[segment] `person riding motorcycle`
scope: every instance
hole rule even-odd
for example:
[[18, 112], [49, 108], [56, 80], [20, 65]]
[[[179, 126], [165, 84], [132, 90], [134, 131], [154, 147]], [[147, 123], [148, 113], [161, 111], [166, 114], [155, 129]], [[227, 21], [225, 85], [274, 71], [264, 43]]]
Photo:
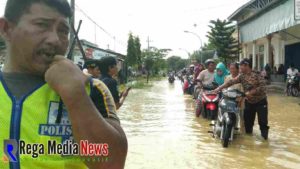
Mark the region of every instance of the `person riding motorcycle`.
[[214, 74], [216, 66], [215, 61], [211, 59], [207, 59], [209, 60], [206, 60], [205, 65], [207, 69], [202, 71], [199, 75], [196, 80], [197, 84], [195, 91], [194, 98], [196, 99], [201, 92], [203, 85], [207, 85], [211, 84], [215, 81]]
[[[298, 69], [295, 68], [294, 64], [291, 64], [289, 69], [287, 71], [287, 77], [297, 76], [296, 77], [296, 83], [299, 91], [299, 77], [300, 75]], [[287, 82], [287, 87], [288, 89], [289, 85]]]
[[214, 76], [216, 74], [214, 74], [216, 66], [215, 61], [211, 59], [208, 59], [205, 63], [205, 65], [207, 69], [202, 71], [197, 78], [198, 85], [201, 89], [203, 85], [207, 85], [210, 84], [215, 81]]
[[220, 85], [224, 84], [225, 77], [229, 75], [229, 72], [225, 65], [223, 63], [219, 63], [216, 68], [215, 74], [214, 77], [215, 82], [220, 86]]
[[253, 128], [256, 114], [258, 115], [258, 119], [261, 132], [261, 136], [266, 140], [268, 139], [269, 126], [268, 125], [268, 104], [266, 92], [266, 83], [264, 79], [260, 74], [260, 73], [252, 70], [252, 63], [250, 59], [245, 59], [240, 62], [241, 68], [241, 74], [235, 78], [230, 80], [218, 88], [213, 92], [217, 93], [223, 89], [231, 86], [235, 84], [241, 83], [246, 93], [246, 98], [244, 114], [245, 129], [247, 134], [253, 134]]
[[[230, 67], [230, 75], [226, 76], [225, 79], [225, 83], [226, 83], [235, 78], [239, 75], [239, 63], [231, 63], [229, 69]], [[240, 108], [240, 119], [238, 119], [238, 124], [237, 128], [241, 129], [239, 130], [243, 132], [244, 132], [243, 128], [244, 128], [243, 114], [244, 106], [244, 98], [239, 98], [237, 99], [239, 110]], [[241, 92], [244, 92], [243, 86], [240, 84], [236, 84], [232, 86], [231, 85], [230, 89], [235, 89]]]

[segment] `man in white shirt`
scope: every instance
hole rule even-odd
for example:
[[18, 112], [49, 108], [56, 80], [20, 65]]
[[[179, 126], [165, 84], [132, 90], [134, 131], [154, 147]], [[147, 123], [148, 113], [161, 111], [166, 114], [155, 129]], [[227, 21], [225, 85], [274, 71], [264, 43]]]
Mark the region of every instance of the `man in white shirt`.
[[198, 77], [197, 80], [197, 81], [201, 83], [201, 87], [203, 85], [207, 85], [212, 83], [214, 80], [214, 74], [216, 66], [215, 62], [213, 60], [209, 59], [210, 60], [207, 60], [205, 64], [206, 64], [207, 69], [201, 72]]
[[[298, 90], [299, 88], [299, 77], [300, 75], [298, 69], [295, 68], [294, 64], [291, 64], [290, 68], [287, 70], [287, 76], [289, 77], [294, 76], [298, 77], [295, 79], [297, 79], [296, 84], [298, 84], [297, 87], [298, 85]], [[290, 84], [287, 84], [287, 88], [289, 85]]]
[[287, 70], [287, 75], [290, 76], [297, 76], [299, 73], [298, 68], [297, 70], [294, 66], [294, 64], [291, 64], [290, 68]]

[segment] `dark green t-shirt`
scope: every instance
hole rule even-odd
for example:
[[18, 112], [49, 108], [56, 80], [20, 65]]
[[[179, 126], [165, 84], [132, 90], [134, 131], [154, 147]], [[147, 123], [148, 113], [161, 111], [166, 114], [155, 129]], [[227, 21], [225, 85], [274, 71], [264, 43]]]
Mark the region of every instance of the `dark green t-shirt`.
[[8, 73], [0, 72], [8, 88], [11, 93], [16, 99], [20, 99], [21, 97], [26, 95], [28, 94], [39, 86], [40, 86], [45, 83], [44, 78], [39, 76], [37, 76], [21, 73]]

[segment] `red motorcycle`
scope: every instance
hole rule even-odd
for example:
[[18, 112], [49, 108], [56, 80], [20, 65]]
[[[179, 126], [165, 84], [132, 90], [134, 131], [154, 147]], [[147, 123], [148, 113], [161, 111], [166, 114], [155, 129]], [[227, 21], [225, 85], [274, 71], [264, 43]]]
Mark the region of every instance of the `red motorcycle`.
[[206, 119], [213, 120], [217, 118], [218, 109], [218, 105], [220, 98], [219, 94], [212, 93], [212, 91], [218, 87], [215, 83], [213, 83], [209, 85], [203, 85], [203, 88], [198, 97], [196, 100], [196, 108], [195, 113], [198, 118], [202, 113], [202, 117]]

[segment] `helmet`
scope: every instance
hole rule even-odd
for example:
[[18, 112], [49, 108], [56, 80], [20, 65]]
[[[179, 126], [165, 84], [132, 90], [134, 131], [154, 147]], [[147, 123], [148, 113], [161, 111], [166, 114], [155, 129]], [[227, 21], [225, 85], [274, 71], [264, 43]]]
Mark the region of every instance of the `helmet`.
[[212, 59], [209, 59], [205, 61], [205, 65], [207, 66], [211, 63], [215, 63], [216, 62]]

